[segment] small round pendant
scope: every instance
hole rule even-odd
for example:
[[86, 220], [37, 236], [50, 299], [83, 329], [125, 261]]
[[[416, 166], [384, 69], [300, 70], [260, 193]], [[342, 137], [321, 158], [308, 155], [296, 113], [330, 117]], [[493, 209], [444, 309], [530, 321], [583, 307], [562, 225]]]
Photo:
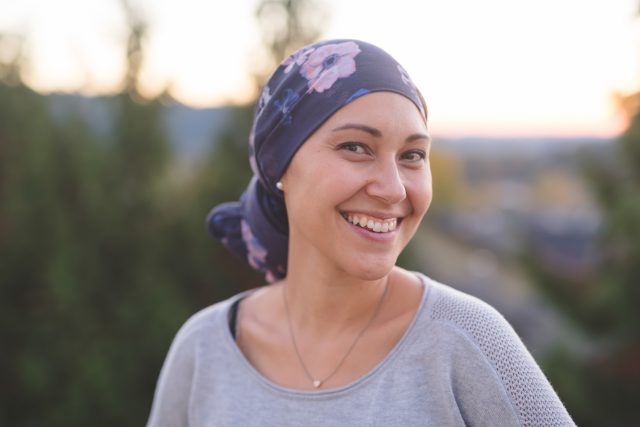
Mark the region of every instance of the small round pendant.
[[319, 388], [321, 386], [322, 382], [319, 380], [314, 380], [313, 383], [314, 388]]

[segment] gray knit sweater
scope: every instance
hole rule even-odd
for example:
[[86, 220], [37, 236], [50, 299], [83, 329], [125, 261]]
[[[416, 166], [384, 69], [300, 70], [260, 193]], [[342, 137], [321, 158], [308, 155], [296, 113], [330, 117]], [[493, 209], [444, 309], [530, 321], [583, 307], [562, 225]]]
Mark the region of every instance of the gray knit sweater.
[[377, 367], [353, 383], [338, 388], [316, 391], [301, 391], [284, 388], [269, 381], [250, 364], [237, 347], [229, 329], [228, 316], [230, 306], [246, 292], [202, 310], [185, 323], [175, 338], [160, 374], [148, 426], [463, 426], [571, 426], [575, 425], [549, 383], [514, 331], [500, 314], [484, 302], [420, 275], [425, 287], [421, 304], [411, 325], [394, 348]]

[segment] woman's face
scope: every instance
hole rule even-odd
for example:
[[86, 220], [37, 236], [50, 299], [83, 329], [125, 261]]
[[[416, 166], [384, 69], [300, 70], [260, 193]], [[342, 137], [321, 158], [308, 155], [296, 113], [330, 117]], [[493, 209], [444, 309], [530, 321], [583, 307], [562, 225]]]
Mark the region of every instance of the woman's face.
[[395, 264], [397, 258], [414, 234], [430, 204], [432, 196], [431, 175], [429, 161], [430, 139], [423, 119], [415, 105], [405, 97], [391, 92], [377, 92], [362, 96], [336, 112], [304, 143], [294, 157], [282, 179], [290, 230], [289, 268], [293, 268], [296, 262], [310, 262], [368, 280], [374, 280], [387, 274]]

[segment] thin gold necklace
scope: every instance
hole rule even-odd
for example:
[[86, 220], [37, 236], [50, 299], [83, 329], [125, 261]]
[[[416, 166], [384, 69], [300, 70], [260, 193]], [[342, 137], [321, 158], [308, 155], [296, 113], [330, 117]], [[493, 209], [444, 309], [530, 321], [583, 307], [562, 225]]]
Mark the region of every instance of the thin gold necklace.
[[311, 382], [314, 388], [319, 388], [336, 373], [343, 364], [357, 343], [376, 318], [380, 310], [389, 286], [389, 279], [387, 279], [383, 293], [379, 301], [373, 314], [363, 328], [358, 334], [342, 358], [334, 369], [326, 376], [322, 379], [318, 379], [313, 377], [307, 367], [300, 353], [296, 340], [291, 321], [291, 319], [285, 287], [283, 285], [283, 296], [285, 309], [289, 331], [295, 352], [300, 363], [307, 377]]

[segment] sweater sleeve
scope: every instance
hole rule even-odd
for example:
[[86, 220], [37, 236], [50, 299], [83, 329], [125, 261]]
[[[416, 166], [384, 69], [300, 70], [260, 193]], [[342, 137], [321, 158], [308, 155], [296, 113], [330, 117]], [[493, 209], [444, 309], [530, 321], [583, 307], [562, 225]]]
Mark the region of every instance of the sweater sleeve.
[[177, 427], [189, 425], [188, 414], [191, 387], [193, 380], [195, 369], [197, 329], [192, 318], [180, 330], [175, 336], [165, 360], [157, 383], [150, 415], [146, 427], [161, 427], [168, 426]]
[[482, 352], [493, 367], [501, 381], [518, 415], [522, 426], [546, 426], [550, 427], [567, 426], [576, 426], [549, 382], [535, 361], [509, 323], [492, 307], [476, 298], [446, 287], [435, 300], [431, 317], [435, 320], [444, 320], [452, 323], [464, 331]]

